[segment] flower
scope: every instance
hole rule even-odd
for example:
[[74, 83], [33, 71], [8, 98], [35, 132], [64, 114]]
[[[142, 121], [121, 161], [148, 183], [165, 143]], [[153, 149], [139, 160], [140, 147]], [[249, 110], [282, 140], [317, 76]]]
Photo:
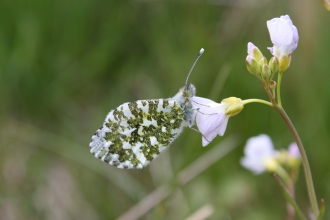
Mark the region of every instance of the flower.
[[269, 136], [264, 134], [258, 136], [252, 137], [247, 141], [244, 151], [245, 156], [240, 160], [241, 165], [246, 168], [250, 170], [256, 174], [260, 174], [266, 171], [271, 172], [275, 172], [279, 171], [282, 167], [288, 170], [294, 170], [299, 168], [300, 164], [300, 156], [299, 149], [296, 143], [291, 143], [288, 148], [288, 150], [282, 150], [278, 151], [274, 149], [273, 144]]
[[274, 45], [274, 47], [270, 48], [268, 48], [273, 55], [279, 59], [283, 56], [286, 55], [290, 55], [297, 47], [299, 37], [297, 28], [294, 26], [289, 16], [285, 15], [286, 16], [282, 16], [279, 18], [274, 18], [271, 20], [267, 21], [267, 25], [270, 35], [271, 40]]
[[249, 138], [244, 149], [245, 156], [240, 160], [241, 165], [246, 168], [250, 170], [256, 174], [260, 174], [267, 170], [270, 171], [275, 171], [276, 169], [277, 163], [275, 159], [277, 153], [274, 149], [273, 144], [269, 136], [264, 134], [261, 134], [261, 135]]
[[199, 130], [203, 136], [202, 139], [202, 145], [205, 146], [207, 145], [218, 135], [222, 136], [225, 132], [229, 116], [225, 117], [225, 111], [224, 104], [220, 104], [208, 99], [195, 96], [191, 98], [194, 108], [198, 109], [196, 117], [196, 123]]
[[199, 132], [203, 135], [202, 140], [202, 145], [206, 146], [218, 135], [223, 136], [227, 126], [228, 121], [230, 116], [233, 116], [239, 113], [243, 108], [242, 100], [238, 98], [233, 97], [225, 99], [220, 103], [217, 103], [209, 99], [204, 98], [195, 96], [191, 98], [193, 108], [198, 110], [196, 116], [196, 122]]
[[286, 15], [279, 18], [274, 18], [268, 21], [267, 20], [267, 25], [270, 35], [271, 40], [274, 45], [273, 47], [268, 47], [272, 55], [276, 57], [279, 61], [279, 72], [283, 72], [290, 66], [291, 58], [291, 54], [297, 47], [299, 39], [298, 30], [293, 24], [289, 16]]

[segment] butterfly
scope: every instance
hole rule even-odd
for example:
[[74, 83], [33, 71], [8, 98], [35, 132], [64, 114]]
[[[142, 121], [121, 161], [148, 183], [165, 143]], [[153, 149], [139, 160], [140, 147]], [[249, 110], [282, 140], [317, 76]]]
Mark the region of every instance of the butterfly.
[[188, 83], [189, 76], [197, 61], [204, 51], [203, 47], [199, 52], [192, 67], [189, 72], [185, 84], [174, 97], [165, 99], [159, 99], [141, 100], [125, 103], [110, 111], [106, 117], [102, 127], [93, 135], [90, 144], [90, 152], [97, 158], [105, 162], [118, 168], [123, 168], [130, 169], [134, 168], [141, 169], [146, 166], [173, 142], [180, 134], [184, 127], [192, 127], [195, 122], [196, 111], [192, 106], [191, 99], [196, 93], [196, 89], [194, 85]]

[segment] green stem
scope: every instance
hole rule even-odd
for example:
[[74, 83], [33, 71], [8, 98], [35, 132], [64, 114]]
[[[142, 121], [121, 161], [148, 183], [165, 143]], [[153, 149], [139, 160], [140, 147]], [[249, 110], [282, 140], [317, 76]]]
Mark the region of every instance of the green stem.
[[309, 163], [308, 160], [307, 155], [304, 148], [300, 138], [295, 128], [290, 119], [282, 107], [276, 104], [274, 105], [273, 103], [273, 106], [278, 112], [281, 116], [287, 125], [295, 141], [298, 146], [300, 153], [304, 170], [306, 179], [306, 183], [309, 197], [313, 212], [315, 216], [319, 216], [319, 210], [315, 192], [314, 187], [312, 176]]
[[259, 99], [249, 99], [241, 101], [243, 102], [243, 105], [251, 103], [260, 103], [265, 104], [271, 107], [273, 107], [273, 104], [267, 101]]
[[295, 219], [295, 212], [296, 212], [298, 216], [302, 213], [297, 213], [301, 210], [297, 209], [297, 204], [293, 204], [291, 200], [294, 200], [294, 183], [290, 176], [287, 172], [282, 166], [278, 165], [276, 168], [275, 172], [285, 183], [284, 191], [285, 189], [289, 194], [290, 199], [289, 197], [288, 199], [286, 195], [285, 196], [287, 200], [287, 220], [291, 220]]
[[282, 107], [281, 99], [280, 88], [281, 86], [282, 72], [278, 72], [278, 76], [277, 87], [277, 101], [279, 106]]
[[[277, 166], [276, 170], [275, 171], [276, 175], [277, 173], [285, 183], [287, 187], [292, 188], [293, 184], [294, 185], [292, 180], [291, 179], [289, 175], [286, 171], [282, 166]], [[290, 192], [291, 194], [291, 191]]]
[[[290, 119], [282, 107], [276, 103], [274, 98], [269, 89], [264, 85], [266, 91], [271, 101], [272, 105], [277, 111], [281, 116], [287, 125], [299, 149], [301, 157], [305, 175], [307, 188], [308, 193], [313, 212], [315, 216], [319, 216], [319, 210], [315, 192], [314, 187], [312, 176], [307, 156], [299, 135]], [[277, 94], [278, 98], [279, 102], [280, 100], [280, 94]], [[281, 77], [279, 77], [280, 81]], [[278, 83], [279, 87], [280, 83]]]
[[[294, 197], [290, 191], [282, 181], [277, 175], [275, 172], [274, 176], [277, 182], [278, 182], [284, 193], [285, 197], [288, 202], [294, 209], [298, 217], [302, 220], [306, 220], [302, 212], [295, 201]], [[294, 219], [294, 216], [293, 217]]]

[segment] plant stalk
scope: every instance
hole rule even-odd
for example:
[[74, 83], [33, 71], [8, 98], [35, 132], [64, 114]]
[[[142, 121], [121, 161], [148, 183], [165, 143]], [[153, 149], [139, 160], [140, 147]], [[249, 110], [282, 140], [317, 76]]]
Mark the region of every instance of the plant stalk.
[[[319, 209], [315, 192], [312, 176], [310, 167], [306, 153], [300, 138], [299, 135], [290, 119], [282, 107], [276, 103], [275, 99], [268, 87], [264, 84], [264, 87], [271, 101], [272, 105], [272, 106], [281, 116], [285, 122], [289, 129], [299, 149], [299, 150], [301, 157], [305, 175], [307, 188], [308, 193], [311, 206], [315, 217], [319, 216]], [[280, 95], [281, 94], [277, 93], [277, 97], [279, 102], [281, 100]], [[282, 73], [280, 77], [279, 75], [279, 80], [281, 80]], [[280, 83], [278, 83], [278, 86], [280, 86]], [[279, 89], [276, 91], [279, 92]]]
[[245, 104], [254, 103], [252, 102], [257, 103], [261, 103], [267, 105], [271, 107], [273, 107], [273, 104], [267, 101], [259, 99], [247, 99], [242, 101], [245, 106]]
[[308, 160], [307, 155], [304, 148], [300, 138], [295, 128], [290, 119], [286, 113], [283, 108], [276, 104], [277, 105], [273, 105], [273, 106], [278, 112], [281, 116], [287, 125], [299, 149], [305, 174], [308, 193], [310, 201], [314, 215], [317, 216], [319, 215], [319, 210], [313, 182], [310, 166]]
[[278, 76], [277, 87], [277, 101], [279, 106], [282, 107], [281, 99], [280, 88], [281, 86], [282, 72], [278, 72]]

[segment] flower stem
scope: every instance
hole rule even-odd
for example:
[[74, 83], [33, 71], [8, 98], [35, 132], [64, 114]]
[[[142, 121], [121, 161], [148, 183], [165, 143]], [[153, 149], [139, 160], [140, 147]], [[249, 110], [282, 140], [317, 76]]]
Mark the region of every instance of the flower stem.
[[[277, 175], [281, 177], [281, 178], [285, 183], [288, 188], [292, 188], [293, 184], [294, 186], [293, 182], [290, 177], [286, 170], [281, 166], [277, 166], [275, 172]], [[294, 194], [289, 190], [292, 195]]]
[[[299, 135], [290, 119], [282, 107], [276, 103], [274, 97], [268, 88], [264, 85], [264, 87], [271, 101], [273, 107], [281, 116], [287, 125], [295, 141], [298, 146], [301, 157], [305, 175], [308, 194], [309, 196], [310, 203], [312, 207], [313, 212], [316, 217], [319, 216], [319, 209], [316, 196], [311, 172], [307, 156]], [[281, 100], [278, 88], [277, 93], [278, 101], [280, 101]], [[282, 74], [280, 72], [279, 75], [279, 80], [278, 87], [280, 86], [280, 82]]]
[[259, 99], [249, 99], [241, 101], [243, 102], [243, 105], [251, 103], [255, 102], [253, 103], [261, 103], [267, 105], [271, 107], [273, 107], [273, 104], [267, 101]]
[[281, 86], [282, 72], [278, 72], [278, 76], [277, 87], [277, 101], [279, 106], [282, 107], [281, 99], [280, 88]]
[[275, 173], [283, 180], [285, 184], [283, 189], [284, 190], [288, 192], [288, 196], [286, 194], [285, 196], [287, 200], [287, 216], [286, 220], [294, 220], [295, 218], [295, 211], [296, 211], [298, 216], [302, 216], [301, 212], [298, 207], [296, 203], [295, 205], [291, 200], [295, 201], [294, 200], [294, 183], [287, 171], [281, 166], [280, 165], [276, 167]]
[[317, 216], [319, 215], [319, 209], [315, 192], [314, 187], [312, 176], [307, 156], [304, 148], [300, 138], [295, 128], [290, 119], [282, 107], [276, 104], [272, 106], [278, 111], [278, 112], [281, 116], [287, 125], [294, 139], [298, 146], [301, 156], [303, 166], [305, 174], [307, 188], [310, 201], [314, 215]]

